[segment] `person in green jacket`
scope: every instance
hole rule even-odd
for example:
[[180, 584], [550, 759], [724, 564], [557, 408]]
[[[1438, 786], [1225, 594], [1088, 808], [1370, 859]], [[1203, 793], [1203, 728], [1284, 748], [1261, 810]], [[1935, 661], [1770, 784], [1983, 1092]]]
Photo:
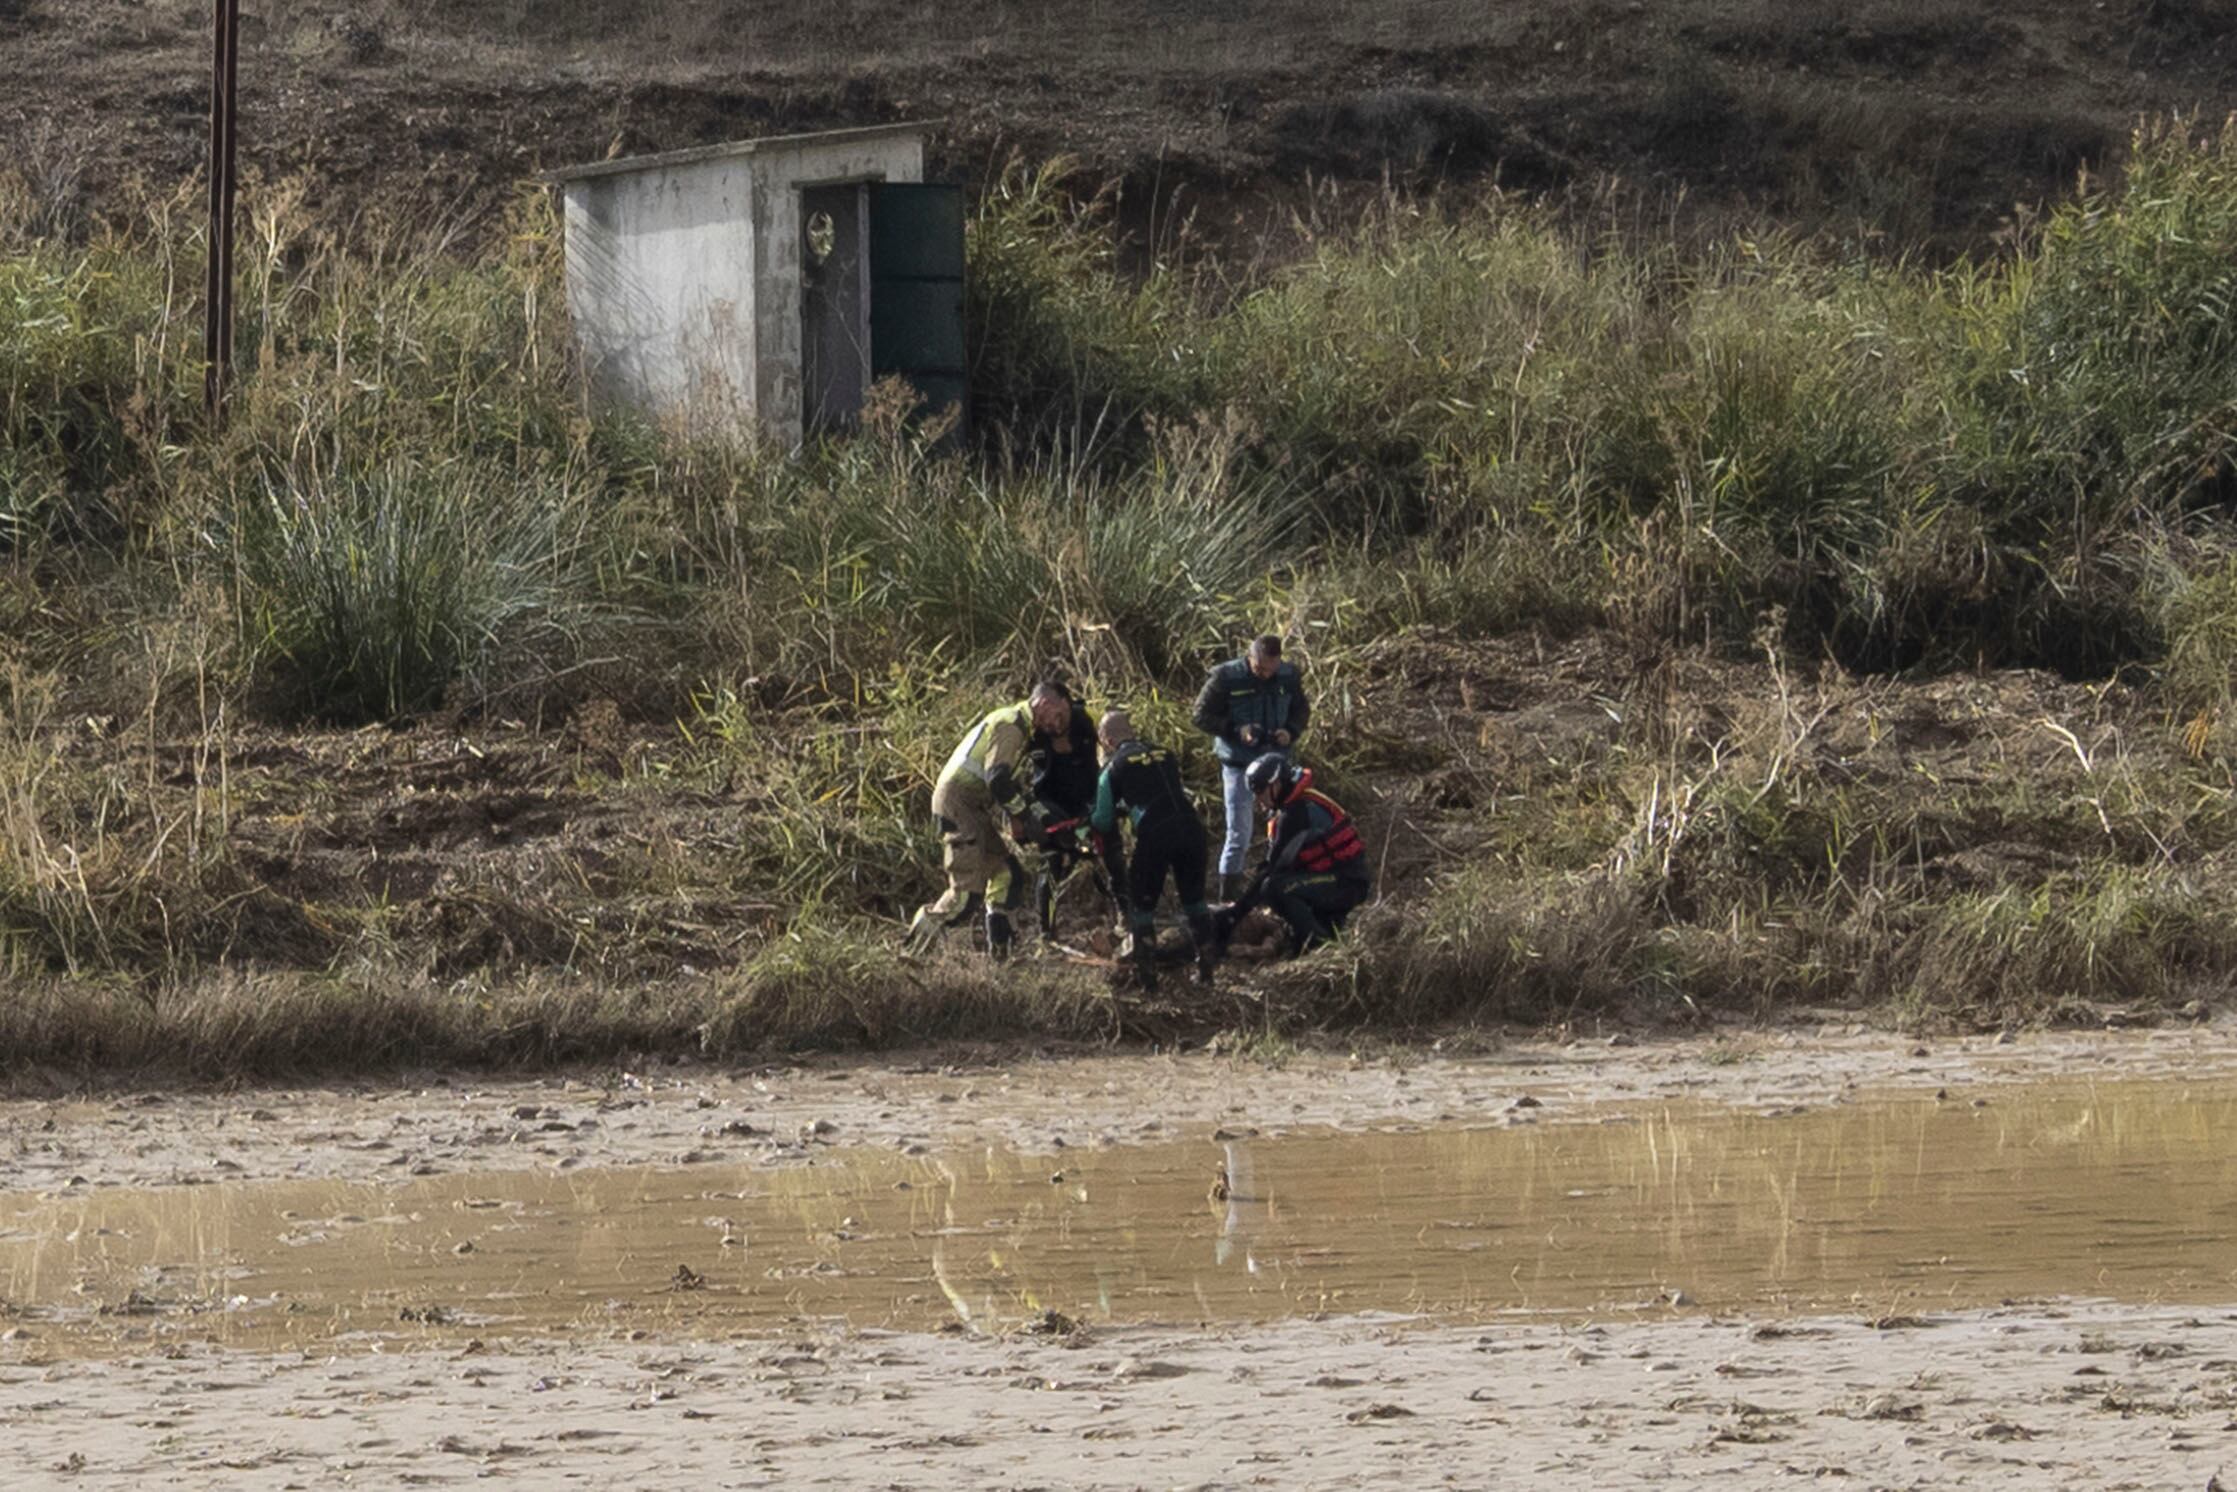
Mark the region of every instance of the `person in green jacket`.
[[[1214, 929], [1206, 898], [1207, 836], [1201, 819], [1180, 778], [1177, 760], [1171, 753], [1139, 738], [1126, 712], [1116, 709], [1103, 715], [1099, 728], [1105, 763], [1088, 823], [1100, 838], [1115, 898], [1131, 924], [1130, 953], [1145, 989], [1156, 988], [1154, 912], [1170, 875], [1195, 947], [1199, 984], [1210, 985], [1216, 955]], [[1122, 812], [1133, 826], [1133, 851], [1130, 863], [1121, 851], [1119, 822]]]
[[1269, 634], [1255, 639], [1243, 655], [1214, 668], [1195, 702], [1194, 725], [1212, 737], [1223, 775], [1226, 832], [1218, 864], [1223, 900], [1232, 900], [1243, 883], [1248, 850], [1257, 822], [1256, 799], [1244, 780], [1248, 766], [1266, 752], [1292, 753], [1309, 722], [1311, 707], [1297, 667], [1283, 659], [1280, 637]]
[[926, 947], [942, 932], [962, 923], [983, 905], [989, 953], [998, 960], [1007, 956], [1014, 940], [1009, 914], [1023, 902], [1024, 871], [1005, 843], [1005, 819], [1021, 842], [1038, 843], [1042, 836], [1038, 810], [1027, 797], [1027, 754], [1035, 732], [1063, 731], [1072, 710], [1070, 699], [1054, 684], [1041, 683], [1022, 701], [997, 708], [981, 719], [954, 750], [936, 782], [931, 805], [943, 839], [943, 861], [948, 883], [943, 895], [917, 912], [908, 933], [911, 946]]

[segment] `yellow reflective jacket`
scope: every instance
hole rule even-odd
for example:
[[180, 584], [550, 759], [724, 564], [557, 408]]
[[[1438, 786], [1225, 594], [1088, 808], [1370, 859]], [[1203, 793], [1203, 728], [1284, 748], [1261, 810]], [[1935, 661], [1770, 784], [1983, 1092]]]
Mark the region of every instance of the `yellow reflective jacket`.
[[1021, 701], [992, 710], [965, 736], [940, 773], [940, 784], [973, 783], [984, 785], [996, 802], [1006, 803], [1016, 800], [1022, 789], [1017, 777], [1026, 757], [1033, 728], [1029, 703]]

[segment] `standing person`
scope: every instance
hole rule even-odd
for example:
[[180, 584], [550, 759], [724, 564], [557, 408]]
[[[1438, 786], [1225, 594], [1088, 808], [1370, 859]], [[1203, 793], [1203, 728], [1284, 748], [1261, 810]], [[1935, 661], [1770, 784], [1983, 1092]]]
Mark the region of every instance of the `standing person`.
[[1002, 817], [1007, 817], [1028, 843], [1040, 836], [1040, 813], [1027, 799], [1023, 772], [1033, 732], [1063, 730], [1072, 704], [1056, 685], [1038, 683], [1026, 700], [991, 710], [962, 740], [942, 770], [932, 795], [932, 808], [943, 839], [948, 886], [942, 896], [916, 913], [909, 931], [910, 944], [922, 947], [984, 905], [988, 950], [998, 960], [1007, 956], [1014, 937], [1008, 914], [1023, 899], [1023, 871], [1005, 843]]
[[1364, 843], [1350, 817], [1334, 800], [1312, 787], [1312, 774], [1277, 753], [1267, 753], [1250, 765], [1245, 776], [1258, 804], [1270, 814], [1268, 860], [1248, 889], [1236, 902], [1229, 915], [1236, 917], [1263, 900], [1289, 927], [1292, 953], [1301, 954], [1335, 936], [1351, 911], [1368, 899], [1373, 885]]
[[[1098, 728], [1106, 759], [1088, 824], [1101, 838], [1115, 896], [1129, 920], [1131, 952], [1145, 990], [1156, 987], [1154, 913], [1169, 873], [1196, 948], [1198, 983], [1209, 986], [1216, 955], [1214, 929], [1205, 895], [1207, 838], [1203, 823], [1179, 776], [1178, 762], [1171, 753], [1140, 739], [1125, 711], [1114, 710], [1104, 715]], [[1120, 848], [1119, 814], [1123, 811], [1132, 822], [1135, 840], [1130, 864]]]
[[1044, 830], [1034, 870], [1034, 906], [1043, 940], [1054, 938], [1055, 892], [1084, 852], [1077, 831], [1086, 821], [1098, 787], [1097, 729], [1086, 708], [1060, 684], [1052, 685], [1066, 700], [1067, 720], [1058, 730], [1035, 729], [1029, 744], [1031, 792], [1043, 816]]
[[1194, 724], [1213, 738], [1224, 778], [1225, 836], [1219, 860], [1222, 900], [1233, 900], [1241, 885], [1248, 849], [1256, 824], [1254, 797], [1245, 780], [1247, 769], [1261, 754], [1290, 752], [1304, 732], [1310, 717], [1310, 704], [1296, 667], [1282, 659], [1280, 638], [1270, 634], [1255, 638], [1244, 654], [1215, 668], [1200, 692], [1194, 710]]

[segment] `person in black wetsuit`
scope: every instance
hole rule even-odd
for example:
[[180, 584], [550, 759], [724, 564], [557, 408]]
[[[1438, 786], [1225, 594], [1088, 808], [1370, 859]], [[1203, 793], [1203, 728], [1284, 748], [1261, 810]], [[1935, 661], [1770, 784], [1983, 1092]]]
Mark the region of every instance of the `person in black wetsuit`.
[[[1204, 825], [1181, 780], [1175, 756], [1138, 737], [1126, 712], [1113, 710], [1101, 719], [1099, 733], [1106, 757], [1088, 824], [1101, 839], [1115, 894], [1130, 922], [1131, 954], [1145, 989], [1156, 987], [1154, 911], [1170, 874], [1194, 943], [1199, 984], [1210, 985], [1216, 952], [1213, 924], [1206, 896], [1207, 838]], [[1119, 817], [1123, 811], [1133, 826], [1133, 849], [1130, 863], [1121, 851]]]

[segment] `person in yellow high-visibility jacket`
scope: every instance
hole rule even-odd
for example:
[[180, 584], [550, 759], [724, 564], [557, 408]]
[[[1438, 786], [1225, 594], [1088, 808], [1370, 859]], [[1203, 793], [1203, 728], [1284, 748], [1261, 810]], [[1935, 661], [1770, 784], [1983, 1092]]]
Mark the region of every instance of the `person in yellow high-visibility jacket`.
[[1013, 936], [1009, 913], [1023, 903], [1025, 874], [1004, 840], [1004, 819], [1024, 827], [1020, 839], [1039, 842], [1038, 812], [1027, 796], [1026, 759], [1034, 731], [1056, 732], [1065, 729], [1072, 706], [1066, 694], [1051, 684], [1037, 684], [1027, 699], [992, 710], [964, 737], [941, 772], [933, 791], [932, 808], [943, 839], [947, 891], [915, 914], [909, 936], [911, 944], [922, 947], [984, 906], [989, 953], [998, 959], [1008, 954]]

